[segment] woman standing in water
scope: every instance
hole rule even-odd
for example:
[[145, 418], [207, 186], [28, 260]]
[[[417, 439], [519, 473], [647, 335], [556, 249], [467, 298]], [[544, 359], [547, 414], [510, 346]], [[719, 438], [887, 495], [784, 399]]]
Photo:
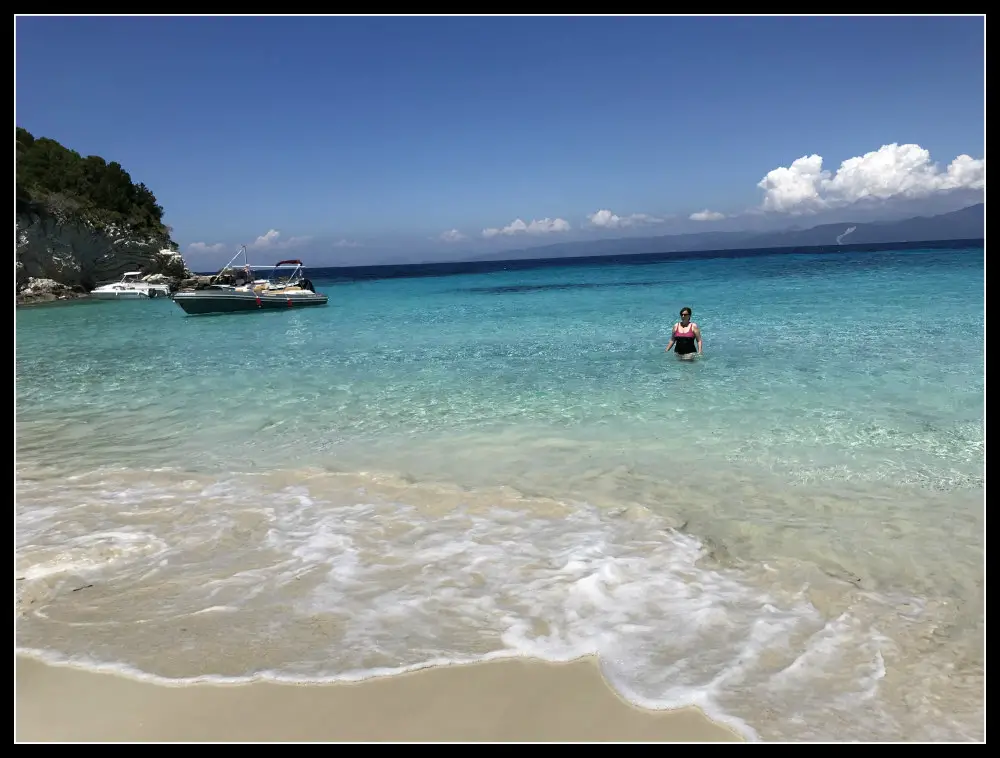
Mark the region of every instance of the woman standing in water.
[[668, 353], [673, 346], [679, 359], [690, 360], [697, 354], [701, 354], [703, 345], [701, 332], [697, 324], [690, 321], [692, 310], [688, 307], [683, 307], [680, 312], [680, 321], [674, 324], [670, 341], [665, 349]]

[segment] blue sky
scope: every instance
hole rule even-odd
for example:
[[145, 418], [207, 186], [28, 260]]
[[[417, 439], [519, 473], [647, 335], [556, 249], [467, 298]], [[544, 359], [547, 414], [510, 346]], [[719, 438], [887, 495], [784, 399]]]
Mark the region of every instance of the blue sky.
[[[312, 265], [416, 259], [456, 259], [494, 250], [577, 239], [820, 223], [831, 213], [849, 214], [854, 200], [874, 191], [889, 205], [905, 196], [949, 210], [962, 198], [982, 195], [984, 144], [984, 18], [409, 17], [103, 18], [19, 17], [16, 22], [16, 124], [80, 152], [116, 160], [154, 191], [190, 264], [223, 263], [241, 243], [260, 251], [295, 250]], [[837, 174], [842, 161], [869, 155], [850, 170]]]

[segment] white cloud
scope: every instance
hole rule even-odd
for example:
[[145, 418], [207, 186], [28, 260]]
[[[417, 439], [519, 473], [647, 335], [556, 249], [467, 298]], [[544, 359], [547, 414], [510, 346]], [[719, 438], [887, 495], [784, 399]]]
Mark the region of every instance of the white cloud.
[[466, 235], [460, 232], [456, 228], [440, 233], [439, 240], [446, 242], [457, 242], [466, 239]]
[[560, 232], [570, 231], [570, 225], [566, 220], [559, 218], [552, 219], [546, 218], [526, 223], [519, 218], [502, 228], [487, 228], [482, 230], [482, 237], [491, 238], [500, 235], [505, 235], [509, 236], [519, 234], [537, 235]]
[[653, 224], [662, 223], [664, 219], [641, 213], [634, 213], [627, 216], [620, 216], [606, 209], [601, 209], [587, 216], [588, 220], [592, 226], [611, 229], [627, 227], [644, 224]]
[[[246, 246], [248, 250], [264, 251], [271, 250], [282, 250], [298, 246], [310, 241], [313, 237], [305, 236], [293, 236], [282, 240], [279, 230], [270, 229], [264, 234], [259, 236], [251, 243]], [[231, 248], [235, 251], [239, 246], [231, 246], [225, 243], [217, 243], [211, 244], [203, 242], [195, 242], [188, 245], [187, 250], [193, 254], [200, 254], [217, 253]]]
[[689, 219], [695, 221], [713, 221], [720, 220], [725, 218], [725, 214], [707, 209], [690, 214]]
[[265, 249], [276, 245], [280, 237], [280, 231], [273, 229], [271, 229], [263, 235], [257, 237], [248, 247], [258, 249]]
[[798, 158], [790, 166], [773, 169], [756, 185], [766, 193], [762, 205], [765, 210], [798, 214], [845, 205], [864, 199], [917, 198], [958, 189], [978, 190], [985, 188], [985, 160], [976, 160], [965, 154], [957, 156], [943, 171], [931, 161], [929, 151], [915, 144], [891, 143], [865, 155], [844, 160], [834, 175], [823, 169], [823, 158], [815, 154]]
[[361, 247], [361, 243], [343, 238], [333, 243], [334, 248], [354, 248]]
[[295, 236], [284, 239], [281, 238], [281, 233], [275, 229], [269, 229], [266, 233], [258, 237], [246, 247], [249, 249], [258, 250], [270, 250], [285, 249], [303, 244], [313, 238], [306, 236]]
[[224, 243], [218, 243], [210, 244], [203, 242], [195, 242], [188, 245], [188, 251], [197, 254], [201, 254], [219, 252], [223, 250], [227, 247]]

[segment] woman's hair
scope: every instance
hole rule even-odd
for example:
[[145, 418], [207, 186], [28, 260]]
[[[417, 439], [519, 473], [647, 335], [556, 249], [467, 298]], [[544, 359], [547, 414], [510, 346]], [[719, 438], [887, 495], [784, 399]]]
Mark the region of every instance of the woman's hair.
[[690, 307], [683, 307], [680, 311], [680, 315], [682, 315], [686, 313], [691, 316], [692, 312], [692, 311]]

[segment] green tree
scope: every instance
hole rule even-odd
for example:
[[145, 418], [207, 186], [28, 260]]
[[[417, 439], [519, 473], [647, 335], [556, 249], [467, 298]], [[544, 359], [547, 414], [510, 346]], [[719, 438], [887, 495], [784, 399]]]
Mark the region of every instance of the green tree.
[[141, 183], [135, 184], [127, 171], [117, 162], [107, 162], [100, 156], [83, 156], [46, 137], [36, 138], [24, 128], [16, 126], [16, 204], [19, 213], [33, 214], [56, 213], [70, 216], [89, 223], [99, 229], [109, 225], [126, 226], [139, 235], [163, 239], [167, 247], [177, 248], [170, 238], [170, 230], [163, 222], [164, 210], [148, 187]]

